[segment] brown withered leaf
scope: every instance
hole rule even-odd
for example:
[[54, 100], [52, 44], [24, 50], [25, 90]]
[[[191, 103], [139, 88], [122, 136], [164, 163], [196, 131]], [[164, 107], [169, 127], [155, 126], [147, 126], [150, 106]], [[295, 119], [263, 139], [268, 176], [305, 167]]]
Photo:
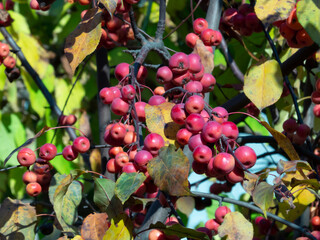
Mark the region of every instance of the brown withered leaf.
[[108, 215], [105, 213], [95, 213], [88, 215], [84, 220], [81, 229], [81, 237], [85, 240], [89, 240], [94, 239], [98, 240], [103, 239], [103, 237], [108, 228], [108, 219], [107, 221]]
[[214, 68], [214, 54], [209, 51], [203, 43], [202, 40], [198, 39], [194, 48], [194, 49], [193, 53], [197, 54], [200, 56], [202, 64], [203, 64], [205, 73], [209, 73], [211, 74]]

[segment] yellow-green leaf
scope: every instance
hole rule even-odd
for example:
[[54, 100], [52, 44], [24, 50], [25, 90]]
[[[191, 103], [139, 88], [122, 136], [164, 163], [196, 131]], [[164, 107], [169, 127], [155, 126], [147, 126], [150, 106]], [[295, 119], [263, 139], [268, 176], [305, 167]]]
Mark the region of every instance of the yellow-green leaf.
[[64, 51], [73, 72], [74, 73], [78, 65], [90, 54], [95, 50], [99, 43], [101, 35], [101, 28], [102, 10], [99, 8], [93, 8], [89, 9], [80, 23], [74, 31], [67, 37]]
[[266, 127], [269, 132], [270, 132], [277, 142], [282, 149], [284, 150], [291, 160], [299, 160], [300, 158], [293, 146], [290, 140], [283, 134], [277, 131], [270, 126], [267, 122], [263, 121], [261, 121], [261, 124]]
[[106, 232], [103, 238], [103, 240], [111, 240], [109, 239], [116, 240], [129, 240], [133, 239], [132, 233], [133, 229], [133, 224], [128, 216], [124, 214], [122, 214], [116, 218], [111, 219], [111, 225], [109, 229]]
[[264, 213], [264, 214], [266, 218], [266, 213], [271, 206], [273, 205], [273, 196], [274, 186], [271, 185], [265, 182], [260, 182], [255, 188], [252, 195], [253, 196], [253, 200], [256, 205], [261, 208], [261, 209]]
[[255, 12], [260, 20], [263, 22], [266, 27], [267, 27], [271, 24], [276, 21], [282, 20], [287, 18], [294, 7], [296, 2], [295, 0], [257, 0], [255, 6]]
[[312, 169], [309, 163], [306, 161], [301, 160], [287, 161], [280, 160], [277, 165], [277, 171], [280, 175], [281, 174], [285, 172], [294, 172], [298, 170], [296, 169], [303, 169], [311, 171]]
[[181, 212], [188, 216], [190, 215], [193, 210], [195, 206], [195, 199], [192, 197], [180, 197], [176, 202], [177, 209]]
[[159, 152], [158, 156], [150, 160], [147, 166], [148, 171], [150, 175], [154, 181], [155, 185], [159, 187], [160, 190], [167, 192], [172, 196], [180, 196], [189, 195], [190, 191], [188, 185], [189, 161], [187, 157], [184, 154], [181, 149], [175, 150], [175, 146], [170, 144], [168, 147], [162, 147]]
[[108, 215], [105, 213], [92, 213], [94, 214], [90, 214], [85, 218], [81, 227], [81, 236], [84, 240], [95, 239], [99, 240], [103, 238], [104, 235], [108, 228], [108, 219], [107, 221]]
[[299, 1], [297, 4], [297, 15], [299, 22], [307, 32], [309, 34], [313, 41], [315, 41], [319, 46], [320, 44], [320, 1], [318, 0], [302, 0], [304, 1]]
[[269, 60], [261, 64], [251, 67], [244, 77], [244, 93], [260, 110], [277, 102], [281, 96], [283, 90], [283, 86], [282, 75], [280, 67], [277, 61], [273, 60]]
[[100, 0], [100, 1], [104, 6], [110, 14], [112, 17], [114, 12], [115, 12], [117, 5], [117, 0]]
[[220, 227], [218, 228], [218, 232], [220, 237], [224, 237], [227, 236], [226, 240], [248, 240], [253, 238], [253, 227], [252, 223], [247, 220], [240, 212], [231, 212], [226, 215], [225, 216], [224, 220]]
[[173, 122], [171, 118], [171, 111], [172, 107], [176, 104], [168, 102], [166, 102], [156, 106], [152, 106], [148, 104], [147, 103], [145, 107], [146, 119], [146, 124], [150, 132], [155, 133], [156, 133], [162, 136], [166, 144], [166, 145], [175, 143], [176, 134], [178, 130], [179, 130], [181, 126]]

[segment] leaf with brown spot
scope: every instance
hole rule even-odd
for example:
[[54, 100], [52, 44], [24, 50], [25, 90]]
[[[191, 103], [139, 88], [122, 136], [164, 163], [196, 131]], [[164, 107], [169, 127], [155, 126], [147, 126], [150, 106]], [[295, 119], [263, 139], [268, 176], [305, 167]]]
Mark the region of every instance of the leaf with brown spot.
[[280, 66], [276, 60], [270, 60], [258, 65], [252, 66], [244, 76], [244, 85], [243, 89], [245, 94], [260, 110], [273, 104], [279, 100], [283, 91], [283, 79], [281, 70]]
[[70, 65], [74, 74], [75, 70], [78, 66], [85, 58], [85, 57], [94, 52], [98, 45], [100, 40], [101, 34], [101, 30], [102, 10], [99, 8], [93, 8], [88, 10], [84, 17], [79, 24], [75, 30], [67, 37], [64, 51]]
[[214, 54], [209, 51], [203, 43], [202, 40], [198, 39], [194, 48], [194, 49], [193, 53], [197, 54], [200, 56], [202, 65], [204, 66], [204, 71], [205, 73], [209, 73], [211, 74], [214, 68]]
[[0, 239], [2, 235], [7, 237], [3, 239], [35, 239], [35, 227], [37, 223], [36, 211], [34, 207], [29, 204], [23, 203], [22, 201], [10, 199], [11, 198], [7, 198], [1, 203], [0, 214], [1, 218], [0, 219]]
[[178, 124], [174, 123], [172, 119], [171, 118], [171, 111], [172, 107], [176, 104], [168, 102], [166, 102], [156, 106], [152, 106], [148, 104], [146, 104], [145, 108], [146, 120], [146, 124], [150, 132], [155, 133], [156, 133], [162, 136], [164, 140], [166, 145], [175, 143], [176, 135], [181, 126]]
[[168, 192], [172, 196], [183, 196], [190, 195], [190, 191], [188, 185], [189, 161], [180, 148], [176, 151], [174, 145], [170, 144], [169, 146], [163, 147], [160, 150], [158, 156], [150, 160], [147, 166], [148, 171], [150, 175], [154, 181], [155, 185], [162, 191]]
[[117, 0], [100, 0], [100, 4], [101, 2], [107, 10], [112, 17], [114, 12], [115, 12], [117, 5]]
[[305, 161], [301, 160], [287, 161], [280, 160], [277, 165], [277, 171], [280, 175], [285, 172], [294, 172], [298, 170], [296, 169], [302, 169], [309, 170], [311, 171], [312, 169], [309, 163]]
[[291, 160], [299, 160], [300, 158], [293, 146], [290, 140], [283, 134], [277, 131], [270, 126], [267, 122], [263, 121], [261, 121], [261, 124], [266, 127], [266, 129], [270, 132], [277, 142], [282, 149], [284, 150]]
[[103, 237], [108, 228], [108, 219], [107, 221], [108, 215], [105, 213], [95, 213], [88, 215], [84, 220], [81, 229], [81, 237], [85, 240], [98, 240], [103, 239]]
[[258, 18], [264, 23], [265, 27], [267, 27], [275, 21], [284, 20], [288, 17], [291, 11], [294, 7], [296, 3], [296, 0], [257, 0], [254, 8]]
[[248, 240], [253, 238], [253, 227], [252, 223], [247, 220], [240, 212], [231, 212], [227, 214], [226, 214], [223, 222], [219, 228], [218, 227], [218, 232], [220, 237], [224, 237], [227, 236], [226, 240]]
[[111, 223], [110, 227], [106, 232], [103, 238], [103, 240], [132, 240], [133, 238], [132, 232], [133, 230], [133, 224], [129, 217], [127, 215], [123, 214], [116, 216], [116, 218], [111, 218]]

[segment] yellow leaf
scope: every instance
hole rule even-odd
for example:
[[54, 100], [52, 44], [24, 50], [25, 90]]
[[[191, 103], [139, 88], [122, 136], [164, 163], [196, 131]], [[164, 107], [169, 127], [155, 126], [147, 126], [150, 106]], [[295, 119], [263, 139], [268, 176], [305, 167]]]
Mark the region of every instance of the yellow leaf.
[[296, 151], [295, 150], [290, 140], [283, 134], [277, 131], [270, 126], [267, 122], [263, 121], [261, 121], [261, 124], [266, 127], [269, 132], [270, 132], [277, 142], [282, 149], [284, 150], [291, 160], [299, 160], [300, 158]]
[[133, 227], [133, 225], [130, 219], [127, 215], [123, 214], [121, 214], [115, 219], [111, 219], [111, 223], [110, 227], [106, 232], [103, 238], [103, 240], [129, 240], [133, 239], [132, 233]]
[[[287, 201], [281, 202], [279, 204], [279, 212], [278, 216], [285, 219], [290, 222], [292, 222], [301, 216], [302, 214], [308, 206], [310, 204], [314, 201], [315, 201], [315, 196], [308, 190], [303, 187], [299, 186], [297, 186], [290, 190], [293, 195], [295, 198], [293, 202], [294, 206], [295, 204], [295, 208], [291, 209], [289, 204]], [[277, 222], [278, 227], [282, 230], [286, 228], [287, 226]]]
[[86, 240], [79, 235], [77, 235], [73, 238], [71, 239], [74, 240]]
[[224, 220], [220, 227], [218, 229], [219, 236], [222, 237], [227, 236], [226, 240], [245, 240], [252, 239], [253, 237], [253, 225], [239, 212], [231, 212], [226, 215], [225, 216]]
[[173, 144], [175, 143], [176, 134], [178, 130], [179, 130], [181, 126], [173, 122], [171, 118], [171, 111], [172, 107], [176, 104], [172, 103], [166, 102], [156, 106], [153, 106], [146, 104], [145, 108], [146, 118], [146, 124], [150, 132], [155, 133], [156, 133], [162, 136], [164, 140], [166, 145]]
[[209, 73], [211, 74], [214, 68], [214, 54], [209, 51], [203, 43], [202, 40], [198, 39], [196, 42], [193, 53], [197, 54], [200, 56], [202, 65], [204, 66], [204, 71], [205, 73]]
[[99, 172], [101, 172], [101, 154], [99, 149], [93, 149], [93, 150], [90, 154], [90, 155], [89, 159], [92, 171]]
[[274, 22], [280, 20], [286, 19], [289, 15], [291, 11], [294, 7], [296, 3], [296, 0], [285, 0], [287, 1], [279, 0], [257, 0], [255, 6], [255, 12], [260, 20], [263, 22], [266, 27], [267, 27]]
[[95, 50], [99, 43], [101, 35], [101, 28], [102, 10], [99, 8], [93, 8], [89, 9], [80, 23], [74, 31], [67, 37], [64, 51], [73, 72], [74, 73], [78, 65], [84, 60], [87, 55], [91, 54]]
[[195, 206], [195, 199], [192, 197], [180, 197], [176, 202], [177, 209], [181, 212], [189, 216], [193, 210]]
[[277, 102], [281, 96], [283, 90], [283, 86], [282, 75], [280, 67], [277, 61], [273, 60], [269, 60], [259, 65], [254, 66], [249, 69], [244, 78], [244, 93], [260, 110]]

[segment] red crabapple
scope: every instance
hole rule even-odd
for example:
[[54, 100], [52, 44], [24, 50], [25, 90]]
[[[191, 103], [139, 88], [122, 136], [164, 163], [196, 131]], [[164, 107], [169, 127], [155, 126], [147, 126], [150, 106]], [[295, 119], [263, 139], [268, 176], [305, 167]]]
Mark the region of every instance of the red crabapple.
[[199, 55], [197, 54], [192, 53], [188, 55], [189, 67], [189, 69], [188, 70], [193, 73], [196, 73], [201, 71], [202, 67], [201, 59]]
[[192, 168], [195, 173], [200, 174], [204, 174], [207, 170], [207, 165], [209, 164], [200, 162], [194, 161], [192, 163]]
[[13, 58], [15, 57], [10, 56], [6, 56], [8, 57], [5, 57], [3, 61], [3, 65], [7, 68], [12, 69], [15, 67], [16, 63], [15, 59]]
[[158, 82], [158, 83], [162, 84], [167, 83], [171, 81], [173, 77], [173, 74], [171, 70], [168, 66], [163, 66], [159, 68], [158, 69], [156, 74], [156, 78]]
[[299, 23], [296, 13], [296, 8], [294, 8], [291, 12], [289, 16], [286, 20], [286, 22], [288, 26], [289, 27], [294, 30], [297, 31], [303, 28], [301, 24]]
[[222, 207], [218, 207], [215, 213], [215, 220], [219, 223], [221, 224], [223, 221], [226, 214], [231, 212], [231, 210], [226, 206], [220, 206]]
[[231, 139], [237, 139], [238, 135], [239, 135], [239, 131], [238, 128], [235, 123], [228, 121], [227, 122], [223, 122], [222, 125], [222, 133], [227, 137]]
[[233, 8], [229, 8], [227, 9], [223, 12], [222, 18], [223, 22], [224, 23], [228, 25], [231, 26], [233, 25], [233, 17], [238, 13], [237, 9]]
[[246, 27], [252, 30], [257, 29], [259, 27], [260, 23], [260, 21], [255, 13], [250, 13], [246, 15], [245, 19], [245, 23]]
[[226, 122], [228, 119], [228, 113], [226, 109], [222, 107], [216, 107], [212, 109], [212, 112], [214, 120], [221, 124], [224, 122]]
[[188, 34], [187, 34], [185, 39], [186, 45], [190, 47], [190, 48], [194, 48], [198, 39], [200, 39], [199, 36], [194, 33], [190, 33]]
[[208, 28], [208, 22], [203, 18], [198, 18], [194, 20], [193, 25], [193, 29], [196, 34], [201, 34], [201, 32]]
[[[146, 120], [145, 109], [146, 103], [144, 102], [140, 102], [140, 101], [135, 103], [135, 109], [137, 114], [138, 120], [141, 122], [145, 122]], [[134, 117], [134, 112], [132, 109], [132, 113]]]
[[120, 97], [116, 98], [112, 101], [111, 106], [111, 111], [115, 114], [121, 116], [123, 116], [127, 114], [129, 110], [129, 104], [120, 98], [118, 98]]
[[117, 123], [115, 124], [114, 124], [112, 128], [111, 128], [109, 133], [113, 139], [115, 139], [117, 141], [122, 141], [124, 138], [127, 132], [126, 129], [123, 124]]
[[194, 161], [202, 163], [204, 163], [208, 164], [210, 160], [212, 157], [212, 152], [210, 148], [208, 146], [204, 145], [199, 145], [194, 149], [193, 154]]
[[131, 131], [127, 132], [123, 140], [123, 144], [125, 145], [129, 145], [135, 142], [137, 138], [136, 133]]
[[235, 167], [231, 172], [226, 175], [226, 177], [227, 181], [228, 181], [234, 184], [240, 182], [242, 182], [244, 178], [244, 171], [242, 169]]
[[318, 104], [320, 104], [320, 92], [318, 91], [313, 91], [311, 95], [311, 99], [313, 103]]
[[204, 73], [203, 77], [201, 78], [200, 83], [202, 84], [203, 88], [203, 92], [211, 92], [213, 90], [216, 83], [216, 80], [213, 75], [208, 73]]
[[194, 81], [201, 81], [201, 80], [204, 75], [204, 66], [202, 65], [201, 71], [197, 73], [189, 73], [190, 79]]
[[36, 155], [35, 155], [34, 151], [28, 148], [21, 148], [23, 149], [19, 150], [17, 157], [17, 159], [20, 165], [28, 167], [35, 163], [36, 159]]
[[121, 92], [119, 88], [117, 87], [110, 87], [110, 91], [111, 90], [113, 94], [113, 98], [115, 99], [116, 98], [121, 97]]
[[188, 146], [190, 150], [191, 151], [193, 152], [196, 147], [200, 145], [204, 145], [207, 143], [202, 139], [201, 134], [196, 134], [192, 136], [191, 136], [188, 143]]
[[72, 145], [75, 150], [80, 153], [84, 153], [88, 151], [90, 148], [90, 143], [89, 139], [83, 136], [79, 136], [81, 137], [77, 137], [73, 142], [73, 145]]
[[[246, 146], [240, 146], [240, 147], [236, 149], [234, 153], [236, 158], [248, 169], [254, 166], [256, 162], [257, 158], [255, 151], [250, 147]], [[240, 167], [236, 160], [236, 164], [240, 169]]]
[[32, 183], [27, 184], [26, 189], [27, 194], [30, 196], [34, 197], [40, 194], [42, 190], [42, 189], [40, 184], [36, 182], [32, 182]]
[[148, 104], [154, 106], [159, 105], [167, 101], [166, 100], [163, 96], [158, 95], [154, 95], [151, 97], [150, 98], [148, 102]]
[[118, 153], [115, 157], [115, 165], [119, 166], [121, 169], [128, 161], [129, 163], [129, 158], [127, 153], [125, 152], [122, 152]]
[[132, 162], [128, 161], [130, 162], [125, 163], [122, 168], [122, 172], [129, 173], [137, 172], [137, 170], [135, 166]]
[[187, 72], [184, 72], [180, 74], [175, 73], [172, 80], [171, 79], [171, 83], [172, 83], [177, 86], [181, 86], [185, 84], [190, 81], [191, 73], [189, 71], [185, 71]]
[[177, 74], [185, 72], [189, 69], [189, 62], [188, 55], [182, 52], [178, 52], [171, 56], [170, 60], [169, 61], [169, 66], [171, 69], [173, 73], [177, 73]]
[[122, 170], [121, 169], [118, 165], [115, 164], [115, 160], [116, 159], [112, 158], [108, 160], [106, 167], [107, 171], [111, 173], [118, 173]]
[[222, 134], [222, 125], [215, 121], [208, 121], [204, 126], [202, 130], [201, 136], [205, 141], [209, 143], [213, 143], [217, 141], [218, 141]]
[[75, 160], [78, 156], [78, 152], [71, 146], [73, 145], [68, 145], [63, 149], [62, 154], [63, 156], [66, 160], [71, 161]]
[[0, 56], [1, 58], [5, 58], [9, 55], [10, 51], [10, 48], [8, 44], [2, 43], [0, 41]]
[[188, 82], [185, 86], [185, 90], [186, 90], [191, 93], [201, 93], [203, 91], [203, 87], [201, 83], [198, 81], [192, 81]]
[[216, 46], [220, 45], [220, 44], [222, 40], [222, 36], [220, 32], [221, 31], [218, 31], [214, 30], [214, 34], [212, 39], [211, 40], [211, 45]]
[[146, 166], [149, 161], [153, 158], [152, 154], [150, 152], [145, 150], [142, 150], [137, 152], [134, 158], [134, 162], [142, 171], [146, 171], [147, 170]]
[[99, 94], [101, 101], [105, 104], [111, 104], [114, 98], [113, 91], [109, 88], [105, 87], [100, 90]]
[[132, 85], [130, 84], [126, 85], [121, 88], [121, 93], [122, 99], [126, 101], [130, 101], [134, 99], [135, 97], [136, 91]]
[[159, 150], [165, 145], [165, 143], [161, 135], [160, 135], [156, 133], [151, 133], [147, 135], [144, 140], [144, 146], [153, 156], [158, 155]]
[[279, 31], [281, 35], [282, 36], [287, 39], [291, 39], [290, 40], [294, 37], [296, 32], [287, 26], [286, 22], [285, 22], [281, 24], [279, 28]]
[[242, 14], [238, 12], [235, 16], [234, 14], [233, 20], [233, 24], [234, 28], [239, 30], [240, 29], [245, 27], [245, 15]]
[[193, 95], [189, 97], [185, 103], [185, 109], [189, 114], [194, 113], [199, 113], [204, 109], [205, 103], [204, 99], [201, 97], [197, 95]]
[[283, 128], [286, 133], [294, 133], [298, 127], [298, 125], [295, 119], [291, 118], [283, 122]]
[[121, 81], [126, 78], [126, 81], [130, 71], [130, 64], [126, 63], [121, 63], [117, 65], [114, 72], [115, 76], [118, 81]]
[[214, 219], [210, 219], [205, 223], [205, 227], [208, 228], [208, 229], [213, 231], [213, 232], [215, 236], [218, 232], [218, 228], [220, 227], [220, 224]]
[[148, 72], [146, 67], [142, 65], [141, 65], [138, 71], [137, 76], [137, 78], [136, 76], [138, 82], [142, 84], [144, 84], [146, 77], [147, 79]]
[[191, 113], [186, 119], [185, 123], [187, 130], [188, 130], [194, 134], [199, 133], [202, 129], [205, 124], [205, 121], [201, 115], [197, 113]]
[[297, 129], [296, 132], [297, 135], [302, 138], [306, 138], [310, 133], [310, 127], [308, 125], [304, 124], [300, 124]]
[[185, 145], [187, 145], [189, 140], [192, 135], [192, 133], [185, 128], [183, 128], [179, 130], [176, 135], [176, 139], [178, 143], [184, 146]]
[[316, 104], [313, 109], [314, 116], [320, 118], [320, 104]]
[[248, 13], [254, 12], [254, 8], [249, 4], [245, 3], [246, 4], [242, 4], [238, 7], [238, 11], [241, 15], [242, 14], [246, 16]]
[[235, 160], [233, 156], [231, 154], [222, 152], [215, 156], [212, 165], [213, 163], [213, 167], [218, 174], [220, 174], [224, 175], [229, 173], [234, 169], [235, 165]]
[[46, 160], [51, 160], [55, 157], [57, 153], [57, 149], [55, 145], [50, 143], [48, 143], [44, 144], [44, 145], [40, 147], [39, 152], [39, 157]]
[[184, 109], [184, 104], [182, 103], [178, 104], [177, 104], [172, 107], [171, 112], [171, 117], [174, 122], [178, 124], [183, 125], [185, 122], [186, 117], [186, 113]]
[[31, 0], [30, 3], [30, 8], [36, 10], [40, 10], [40, 8], [39, 4], [37, 0]]
[[161, 231], [157, 229], [153, 229], [149, 232], [148, 239], [149, 240], [166, 240], [166, 238], [165, 234]]
[[203, 31], [202, 30], [200, 37], [203, 42], [206, 46], [211, 46], [213, 41], [214, 41], [215, 31], [212, 29], [207, 29]]
[[22, 177], [23, 182], [26, 184], [33, 182], [37, 182], [37, 174], [32, 171], [29, 171], [29, 170], [25, 172]]

